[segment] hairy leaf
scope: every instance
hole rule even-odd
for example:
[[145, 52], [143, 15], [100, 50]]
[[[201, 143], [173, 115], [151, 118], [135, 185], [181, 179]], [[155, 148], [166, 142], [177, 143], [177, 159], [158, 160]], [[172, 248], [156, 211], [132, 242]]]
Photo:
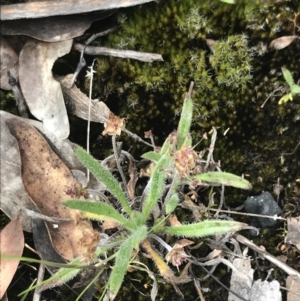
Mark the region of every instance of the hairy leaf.
[[162, 194], [164, 187], [165, 170], [169, 167], [171, 161], [171, 157], [167, 154], [164, 154], [160, 160], [159, 160], [154, 169], [152, 173], [151, 177], [145, 190], [146, 190], [147, 195], [145, 200], [143, 204], [142, 212], [143, 216], [143, 221], [145, 222], [148, 218], [153, 208], [158, 201]]
[[132, 253], [131, 255], [133, 249], [138, 249], [139, 245], [145, 238], [147, 234], [147, 230], [146, 225], [139, 227], [136, 231], [132, 233], [130, 237], [124, 241], [119, 250], [116, 257], [116, 261], [114, 266], [109, 280], [110, 290], [110, 300], [114, 300], [120, 288], [124, 278]]
[[155, 162], [155, 163], [159, 161], [162, 156], [162, 155], [153, 151], [149, 151], [149, 152], [144, 153], [141, 157], [145, 159], [151, 160], [151, 161]]
[[[37, 288], [41, 289], [41, 291], [42, 291], [48, 288], [52, 288], [58, 286], [59, 286], [67, 282], [73, 278], [79, 273], [81, 268], [80, 265], [84, 266], [84, 264], [80, 264], [80, 258], [76, 258], [68, 264], [64, 264], [62, 268], [59, 271], [49, 278], [33, 286], [32, 286], [20, 293], [20, 296], [25, 294]], [[41, 261], [37, 261], [48, 265], [49, 263], [47, 262]], [[20, 257], [26, 262], [28, 258]], [[57, 264], [53, 263], [51, 263], [52, 265], [57, 266]], [[28, 261], [31, 262], [29, 259]], [[73, 266], [78, 266], [76, 267]]]
[[172, 235], [190, 237], [201, 237], [211, 235], [224, 234], [230, 232], [234, 232], [242, 229], [248, 225], [243, 223], [232, 221], [209, 220], [207, 221], [203, 221], [198, 223], [168, 227], [165, 228], [164, 233]]
[[78, 210], [91, 213], [90, 215], [86, 215], [86, 217], [93, 219], [100, 220], [107, 220], [107, 217], [115, 220], [125, 227], [130, 229], [131, 225], [129, 221], [125, 218], [115, 209], [111, 206], [105, 203], [101, 202], [86, 201], [80, 200], [68, 200], [64, 202], [64, 203], [67, 207]]
[[107, 186], [107, 188], [120, 202], [127, 213], [130, 214], [132, 210], [131, 209], [128, 203], [128, 201], [124, 193], [120, 187], [118, 182], [109, 171], [100, 164], [90, 155], [82, 148], [81, 147], [77, 147], [75, 151], [75, 153], [78, 158], [84, 166], [88, 168], [90, 172], [94, 174], [94, 176], [100, 180], [103, 184]]
[[177, 193], [176, 193], [171, 196], [171, 197], [168, 201], [166, 205], [166, 214], [169, 214], [173, 212], [176, 208], [179, 202], [179, 197]]
[[192, 121], [193, 105], [192, 99], [187, 94], [186, 98], [185, 98], [183, 106], [179, 123], [178, 128], [178, 136], [177, 149], [180, 149], [184, 143], [185, 140], [190, 130], [191, 122]]
[[283, 75], [286, 81], [290, 87], [290, 88], [295, 84], [291, 73], [288, 69], [284, 68], [282, 68]]
[[252, 189], [252, 185], [245, 179], [236, 175], [230, 173], [224, 172], [208, 172], [206, 173], [200, 174], [192, 177], [193, 180], [198, 180], [207, 182], [211, 183], [215, 183], [227, 186], [230, 186], [243, 189]]

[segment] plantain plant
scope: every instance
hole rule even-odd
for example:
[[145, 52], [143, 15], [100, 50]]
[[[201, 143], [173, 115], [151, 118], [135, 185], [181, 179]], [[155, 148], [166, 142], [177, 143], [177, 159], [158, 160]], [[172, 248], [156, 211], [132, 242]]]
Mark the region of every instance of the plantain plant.
[[[184, 185], [227, 185], [250, 190], [251, 184], [242, 178], [229, 173], [214, 171], [197, 173], [197, 171], [205, 169], [199, 160], [197, 154], [192, 147], [192, 140], [189, 134], [191, 124], [193, 105], [190, 93], [187, 93], [183, 106], [178, 129], [169, 136], [158, 152], [152, 151], [141, 156], [154, 162], [155, 166], [152, 170], [149, 180], [140, 198], [141, 202], [137, 208], [133, 210], [125, 191], [120, 187], [119, 183], [113, 175], [82, 148], [78, 147], [75, 151], [78, 158], [102, 183], [106, 185], [107, 189], [120, 205], [117, 209], [113, 204], [100, 201], [74, 200], [67, 200], [63, 203], [68, 207], [81, 211], [84, 217], [103, 221], [112, 220], [119, 225], [119, 235], [113, 244], [101, 246], [97, 252], [97, 256], [103, 255], [110, 246], [114, 251], [111, 257], [112, 270], [107, 285], [109, 299], [114, 300], [121, 286], [128, 267], [141, 248], [145, 249], [155, 263], [161, 275], [168, 281], [176, 283], [176, 276], [165, 260], [153, 249], [151, 242], [153, 237], [163, 243], [162, 237], [166, 235], [185, 237], [201, 237], [237, 231], [244, 228], [245, 224], [233, 221], [205, 220], [197, 223], [172, 225], [169, 218], [171, 213], [175, 210], [179, 202], [179, 186]], [[159, 217], [153, 218], [153, 210], [157, 207], [159, 202], [163, 205]], [[180, 263], [186, 258], [183, 251], [178, 259]], [[171, 184], [166, 187], [167, 180]]]
[[[126, 191], [122, 189], [118, 181], [112, 174], [81, 147], [77, 147], [75, 151], [77, 157], [89, 171], [103, 183], [114, 199], [110, 203], [102, 201], [79, 200], [67, 200], [63, 202], [67, 207], [80, 210], [83, 217], [103, 221], [113, 221], [117, 225], [118, 231], [104, 243], [101, 240], [95, 254], [96, 262], [91, 266], [96, 270], [95, 277], [85, 289], [86, 291], [108, 266], [112, 266], [112, 270], [102, 294], [99, 299], [114, 300], [120, 289], [127, 270], [134, 261], [136, 269], [146, 271], [152, 279], [156, 280], [148, 267], [145, 269], [137, 266], [135, 258], [140, 249], [144, 249], [155, 263], [162, 277], [174, 285], [187, 281], [183, 276], [176, 277], [173, 271], [167, 263], [171, 262], [177, 268], [189, 257], [185, 252], [182, 245], [175, 244], [172, 249], [164, 240], [164, 236], [191, 237], [200, 237], [230, 233], [246, 228], [246, 224], [234, 221], [216, 220], [204, 220], [196, 223], [182, 224], [171, 215], [179, 203], [179, 193], [182, 186], [187, 185], [191, 187], [199, 186], [224, 185], [245, 189], [251, 189], [251, 185], [247, 180], [229, 173], [210, 170], [215, 169], [216, 165], [210, 166], [209, 161], [202, 160], [200, 156], [193, 150], [191, 137], [189, 133], [192, 119], [193, 106], [190, 89], [185, 98], [177, 131], [171, 133], [164, 143], [160, 150], [147, 152], [142, 157], [148, 159], [153, 162], [154, 166], [151, 171], [148, 182], [140, 198], [140, 203], [131, 203]], [[82, 268], [91, 267], [90, 259], [82, 258], [78, 258], [66, 265], [62, 265], [59, 271], [47, 280], [23, 292], [22, 295], [39, 286], [44, 289], [65, 283], [79, 273]], [[165, 261], [152, 245], [154, 239], [169, 250]], [[153, 285], [151, 299], [155, 300], [157, 286]], [[154, 213], [161, 203], [159, 213]], [[78, 296], [77, 301], [83, 295], [84, 291]]]

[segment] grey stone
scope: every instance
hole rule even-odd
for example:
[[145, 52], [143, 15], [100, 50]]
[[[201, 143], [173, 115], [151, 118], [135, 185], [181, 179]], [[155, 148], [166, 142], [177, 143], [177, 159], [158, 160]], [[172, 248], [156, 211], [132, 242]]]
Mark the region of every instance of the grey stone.
[[[281, 209], [270, 193], [266, 191], [257, 196], [252, 196], [248, 197], [244, 203], [244, 208], [246, 212], [254, 214], [266, 215], [270, 216], [279, 215], [281, 214]], [[276, 225], [277, 220], [267, 218], [259, 217], [253, 217], [251, 223], [251, 225], [259, 228], [268, 228], [273, 226]]]

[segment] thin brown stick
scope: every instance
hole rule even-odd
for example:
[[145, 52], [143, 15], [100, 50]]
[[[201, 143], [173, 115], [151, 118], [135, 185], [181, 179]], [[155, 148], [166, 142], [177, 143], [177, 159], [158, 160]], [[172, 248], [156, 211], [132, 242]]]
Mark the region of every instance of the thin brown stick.
[[77, 43], [75, 44], [74, 45], [74, 49], [78, 51], [82, 51], [84, 48], [84, 53], [95, 56], [97, 55], [110, 56], [122, 58], [126, 58], [133, 59], [145, 62], [162, 61], [164, 60], [160, 54], [142, 52], [130, 50], [115, 49], [103, 47], [92, 46], [88, 46]]
[[284, 271], [286, 273], [291, 276], [295, 276], [299, 278], [300, 280], [300, 272], [292, 268], [280, 260], [269, 253], [261, 247], [259, 247], [255, 244], [243, 236], [239, 234], [235, 234], [233, 235], [236, 240], [250, 248], [259, 254], [259, 255], [268, 260]]

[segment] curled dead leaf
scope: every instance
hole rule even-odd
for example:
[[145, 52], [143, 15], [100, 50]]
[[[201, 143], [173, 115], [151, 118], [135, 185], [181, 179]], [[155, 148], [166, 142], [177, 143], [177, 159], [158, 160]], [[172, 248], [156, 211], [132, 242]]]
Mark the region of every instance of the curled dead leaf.
[[[86, 168], [80, 163], [75, 154], [73, 149], [74, 145], [67, 139], [61, 139], [46, 131], [42, 123], [35, 120], [25, 119], [3, 111], [0, 111], [0, 135], [1, 139], [0, 150], [1, 167], [0, 180], [0, 190], [1, 192], [0, 207], [4, 213], [11, 218], [16, 215], [19, 210], [22, 210], [22, 224], [24, 231], [31, 232], [32, 230], [32, 217], [34, 213], [38, 211], [35, 205], [26, 191], [23, 184], [21, 176], [21, 161], [18, 144], [15, 138], [11, 134], [6, 124], [6, 120], [13, 118], [20, 119], [32, 125], [40, 131], [46, 138], [60, 158], [68, 167], [70, 169], [74, 169], [86, 172]], [[106, 187], [97, 179], [92, 174], [89, 183], [88, 182], [89, 188], [101, 191]]]
[[299, 37], [295, 35], [291, 36], [285, 36], [272, 40], [269, 46], [269, 48], [273, 48], [277, 50], [280, 50], [285, 48], [289, 46], [295, 39], [299, 39]]
[[49, 43], [41, 42], [29, 39], [22, 50], [19, 58], [20, 62], [19, 73], [20, 85], [28, 106], [32, 114], [38, 119], [42, 121], [45, 128], [62, 139], [69, 137], [69, 123], [64, 101], [60, 85], [53, 77], [52, 72], [53, 65], [56, 59], [66, 54], [71, 50], [72, 44], [72, 40], [62, 41], [64, 42]]
[[194, 242], [190, 240], [186, 239], [182, 239], [180, 240], [179, 240], [165, 256], [167, 263], [171, 262], [173, 266], [176, 266], [178, 270], [178, 268], [187, 258], [192, 257], [186, 253], [184, 250], [184, 246], [185, 247], [195, 243]]
[[115, 9], [123, 7], [128, 7], [145, 3], [154, 1], [152, 0], [119, 0], [115, 1], [84, 0], [74, 2], [74, 0], [67, 0], [63, 1], [57, 0], [53, 0], [49, 1], [33, 1], [25, 3], [12, 4], [8, 5], [1, 5], [1, 21], [8, 20], [31, 18], [37, 18], [53, 16], [58, 15], [64, 15], [79, 14], [96, 11], [105, 10]]
[[[20, 214], [16, 215], [8, 225], [1, 231], [0, 236], [0, 252], [1, 254], [17, 256], [21, 256], [23, 251], [24, 245], [24, 238], [21, 220], [20, 219]], [[0, 298], [1, 300], [6, 291], [17, 269], [20, 260], [6, 259], [2, 257], [0, 261], [0, 284], [1, 282], [0, 289]]]
[[178, 220], [177, 216], [173, 214], [172, 214], [169, 219], [170, 225], [173, 226], [178, 226], [182, 225]]
[[0, 71], [1, 69], [0, 78], [0, 85], [1, 89], [10, 90], [11, 90], [11, 87], [9, 83], [8, 71], [10, 71], [14, 78], [18, 79], [18, 56], [14, 49], [11, 46], [7, 41], [6, 39], [1, 36], [0, 39]]
[[100, 12], [102, 13], [84, 15], [68, 16], [56, 16], [44, 18], [32, 19], [13, 20], [5, 21], [1, 24], [1, 30], [2, 34], [7, 35], [26, 35], [45, 42], [57, 42], [72, 39], [76, 37], [80, 36], [91, 26], [92, 22], [109, 16], [112, 12]]
[[[18, 149], [18, 144], [15, 138], [10, 133], [6, 125], [6, 120], [15, 116], [4, 111], [0, 111], [0, 135], [1, 139], [0, 150], [1, 167], [0, 180], [1, 197], [0, 206], [2, 211], [12, 219], [22, 207], [31, 210], [35, 210], [35, 206], [24, 188], [21, 176], [21, 161]], [[31, 230], [31, 219], [23, 218], [22, 220], [23, 230], [30, 232]], [[37, 121], [33, 121], [37, 125]]]
[[287, 224], [288, 230], [285, 240], [286, 243], [295, 245], [298, 249], [299, 251], [300, 249], [300, 216], [296, 217], [290, 218], [287, 219]]
[[99, 233], [93, 229], [90, 222], [82, 219], [79, 211], [70, 209], [62, 205], [63, 200], [77, 197], [77, 183], [69, 169], [65, 165], [51, 149], [46, 141], [37, 130], [22, 120], [13, 117], [6, 122], [11, 133], [18, 140], [22, 164], [22, 178], [25, 189], [38, 208], [44, 215], [66, 219], [72, 219], [58, 224], [51, 222], [46, 222], [52, 241], [54, 247], [61, 256], [67, 260], [71, 260], [79, 256], [91, 255], [95, 250], [99, 237]]
[[125, 118], [120, 118], [116, 116], [111, 112], [110, 111], [109, 120], [109, 121], [104, 123], [105, 128], [103, 132], [101, 133], [104, 135], [120, 135], [123, 128], [125, 124]]

